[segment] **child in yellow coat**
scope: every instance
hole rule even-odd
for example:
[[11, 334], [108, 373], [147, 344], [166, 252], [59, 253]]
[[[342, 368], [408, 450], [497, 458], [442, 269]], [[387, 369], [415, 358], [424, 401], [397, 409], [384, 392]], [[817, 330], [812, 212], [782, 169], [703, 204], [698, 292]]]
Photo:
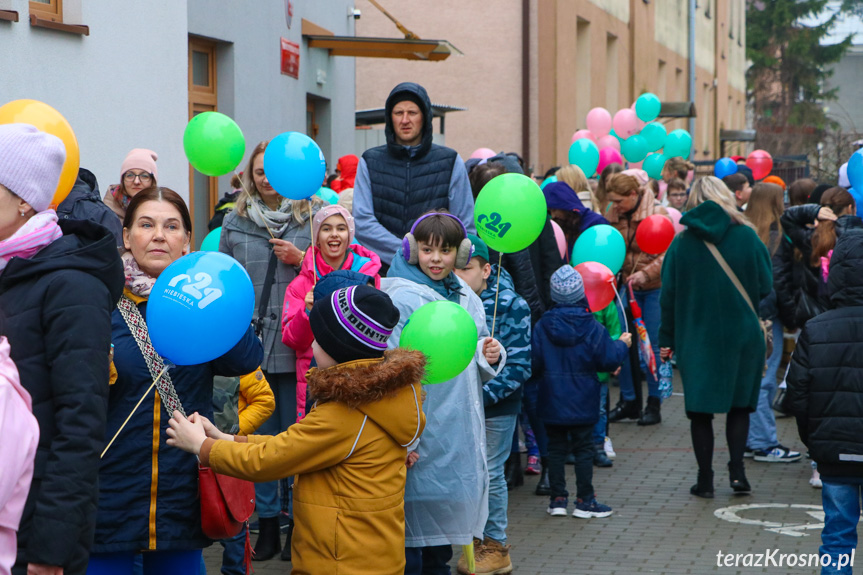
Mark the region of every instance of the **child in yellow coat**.
[[168, 444], [195, 454], [216, 472], [255, 481], [270, 481], [297, 474], [294, 487], [295, 528], [292, 540], [293, 574], [351, 573], [357, 575], [402, 575], [405, 566], [404, 543], [404, 498], [407, 446], [418, 439], [425, 425], [421, 399], [425, 360], [421, 353], [402, 349], [386, 351], [387, 341], [400, 316], [387, 294], [363, 284], [342, 289], [315, 303], [309, 318], [314, 338], [313, 351], [319, 368], [309, 371], [308, 386], [317, 401], [305, 418], [277, 436], [231, 436], [218, 431], [207, 419], [196, 414], [186, 419], [176, 411], [170, 423]]

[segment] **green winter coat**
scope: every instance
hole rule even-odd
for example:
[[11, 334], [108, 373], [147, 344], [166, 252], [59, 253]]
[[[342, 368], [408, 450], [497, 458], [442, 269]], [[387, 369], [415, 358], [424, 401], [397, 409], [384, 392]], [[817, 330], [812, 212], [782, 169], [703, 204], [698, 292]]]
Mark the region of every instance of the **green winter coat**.
[[713, 242], [743, 285], [754, 305], [770, 293], [772, 286], [772, 270], [769, 252], [752, 228], [734, 224], [726, 212], [715, 202], [707, 201], [684, 215], [680, 222], [688, 228], [676, 238], [667, 252], [662, 270], [660, 346], [674, 349], [683, 383], [686, 411], [709, 413], [728, 413], [731, 408], [756, 408], [765, 360], [765, 345], [758, 318], [706, 247], [703, 240]]

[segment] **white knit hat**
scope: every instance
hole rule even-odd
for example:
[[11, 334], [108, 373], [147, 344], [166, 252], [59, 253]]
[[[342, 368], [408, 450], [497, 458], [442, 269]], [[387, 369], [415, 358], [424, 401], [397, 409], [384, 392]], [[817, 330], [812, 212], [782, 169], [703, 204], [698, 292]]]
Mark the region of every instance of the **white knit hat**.
[[66, 156], [65, 146], [61, 140], [55, 136], [41, 131], [29, 124], [0, 124], [0, 184], [25, 201], [38, 212], [44, 211], [49, 207], [56, 190]]

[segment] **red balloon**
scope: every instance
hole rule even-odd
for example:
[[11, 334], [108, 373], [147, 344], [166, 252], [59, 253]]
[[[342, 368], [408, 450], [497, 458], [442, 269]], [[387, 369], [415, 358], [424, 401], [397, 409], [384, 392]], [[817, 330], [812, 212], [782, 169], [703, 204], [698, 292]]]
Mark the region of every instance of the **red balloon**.
[[756, 180], [761, 180], [768, 176], [772, 170], [773, 166], [772, 156], [766, 151], [762, 150], [754, 150], [747, 158], [745, 164], [752, 170], [753, 178]]
[[669, 217], [659, 214], [654, 214], [644, 219], [638, 226], [635, 238], [640, 249], [645, 253], [655, 255], [662, 253], [667, 250], [675, 236], [674, 225]]
[[584, 262], [574, 267], [582, 277], [585, 292], [591, 312], [596, 312], [605, 308], [614, 300], [616, 291], [615, 285], [614, 276], [608, 267], [603, 264], [596, 262]]

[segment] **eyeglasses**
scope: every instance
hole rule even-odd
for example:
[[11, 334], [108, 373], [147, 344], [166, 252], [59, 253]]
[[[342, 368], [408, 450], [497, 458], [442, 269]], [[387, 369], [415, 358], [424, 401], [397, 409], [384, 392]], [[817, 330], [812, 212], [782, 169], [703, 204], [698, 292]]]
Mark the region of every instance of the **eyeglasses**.
[[148, 173], [137, 174], [130, 172], [124, 173], [124, 180], [131, 183], [136, 179], [140, 179], [141, 183], [145, 184], [149, 183], [152, 179], [152, 174]]

